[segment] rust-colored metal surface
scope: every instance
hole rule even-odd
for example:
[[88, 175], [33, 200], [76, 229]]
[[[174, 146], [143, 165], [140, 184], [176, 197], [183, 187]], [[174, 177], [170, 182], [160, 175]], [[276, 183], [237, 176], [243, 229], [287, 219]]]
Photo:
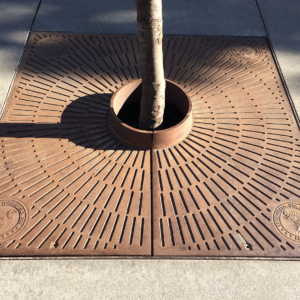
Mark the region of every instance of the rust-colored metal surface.
[[176, 72], [173, 80], [183, 85], [190, 95], [193, 103], [193, 112], [194, 124], [190, 135], [180, 144], [168, 149], [153, 151], [153, 201], [154, 255], [229, 256], [248, 256], [271, 257], [299, 256], [300, 220], [300, 188], [299, 131], [268, 46], [264, 39], [198, 39], [198, 43], [187, 43], [174, 39], [168, 44], [171, 49], [177, 46], [189, 55], [185, 56], [177, 50], [167, 56], [176, 64], [179, 60], [185, 67]]
[[[123, 76], [128, 75], [128, 80], [139, 77], [134, 66], [128, 65], [129, 60], [135, 61], [133, 51], [127, 53], [124, 41], [120, 45], [123, 53], [115, 53], [110, 42], [111, 37], [98, 36], [58, 35], [36, 33], [31, 36], [5, 111], [1, 123], [1, 141], [2, 153], [0, 195], [0, 255], [151, 255], [151, 247], [150, 150], [136, 150], [121, 143], [109, 130], [108, 119], [111, 94], [125, 81]], [[124, 61], [125, 67], [115, 68], [117, 61]], [[126, 39], [127, 47], [131, 47], [132, 39]], [[14, 226], [20, 218], [18, 227]]]
[[266, 40], [261, 38], [164, 37], [165, 77], [181, 86], [192, 100], [193, 127], [189, 135], [177, 145], [165, 149], [139, 150], [123, 144], [109, 129], [108, 119], [111, 95], [122, 85], [139, 78], [139, 65], [137, 36], [41, 33], [31, 33], [29, 41], [0, 123], [2, 155], [0, 186], [0, 256], [141, 255], [168, 256], [257, 257], [299, 257], [300, 243], [300, 154], [299, 130]]

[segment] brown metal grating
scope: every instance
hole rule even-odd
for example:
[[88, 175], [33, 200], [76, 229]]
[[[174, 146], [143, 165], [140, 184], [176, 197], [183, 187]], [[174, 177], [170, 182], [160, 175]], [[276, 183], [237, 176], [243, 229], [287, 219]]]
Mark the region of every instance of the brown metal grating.
[[179, 84], [192, 98], [194, 124], [190, 135], [178, 145], [164, 150], [137, 150], [123, 144], [111, 132], [108, 126], [108, 113], [110, 98], [117, 88], [131, 80], [140, 78], [137, 36], [40, 33], [31, 35], [0, 124], [2, 153], [0, 188], [0, 252], [2, 256], [129, 255], [182, 256], [230, 256], [299, 257], [300, 225], [300, 154], [299, 131], [266, 40], [256, 38], [164, 37], [165, 77]]

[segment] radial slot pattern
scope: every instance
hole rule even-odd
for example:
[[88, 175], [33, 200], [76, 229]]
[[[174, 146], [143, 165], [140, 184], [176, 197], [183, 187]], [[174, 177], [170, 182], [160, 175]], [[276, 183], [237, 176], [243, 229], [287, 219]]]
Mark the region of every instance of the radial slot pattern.
[[[150, 151], [141, 151], [132, 149], [118, 141], [108, 128], [108, 113], [111, 94], [121, 85], [129, 80], [138, 78], [133, 49], [137, 39], [116, 40], [112, 45], [112, 37], [94, 36], [58, 35], [38, 33], [31, 36], [4, 114], [7, 122], [1, 124], [2, 140], [1, 138], [2, 154], [0, 199], [18, 199], [29, 208], [29, 217], [25, 228], [9, 238], [0, 239], [0, 251], [2, 255], [151, 255]], [[115, 52], [114, 47], [119, 47], [120, 54]]]
[[[299, 157], [299, 132], [268, 46], [264, 39], [243, 39], [239, 40], [218, 38], [210, 39], [173, 39], [167, 41], [166, 70], [169, 78], [182, 85], [190, 95], [193, 103], [194, 126], [189, 136], [180, 144], [168, 149], [153, 151], [153, 163], [154, 255], [233, 256], [299, 256], [299, 244], [290, 242], [279, 233], [273, 223], [273, 211], [282, 202], [294, 201], [299, 203], [300, 162]], [[300, 223], [300, 218], [295, 217], [294, 223]]]
[[32, 255], [111, 255], [212, 256], [236, 256], [299, 257], [300, 222], [299, 217], [300, 148], [299, 131], [267, 43], [265, 39], [236, 38], [164, 37], [165, 77], [179, 84], [192, 97], [194, 125], [188, 137], [178, 145], [164, 150], [137, 150], [123, 144], [111, 132], [108, 126], [109, 103], [113, 92], [123, 84], [140, 77], [137, 36], [40, 33], [31, 34], [0, 124], [2, 153], [0, 188], [0, 255], [5, 256]]

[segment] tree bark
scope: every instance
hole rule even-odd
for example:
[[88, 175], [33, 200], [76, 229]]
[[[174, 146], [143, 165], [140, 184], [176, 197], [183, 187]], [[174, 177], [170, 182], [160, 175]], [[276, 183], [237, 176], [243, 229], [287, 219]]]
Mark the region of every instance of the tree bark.
[[163, 65], [163, 57], [162, 42], [163, 38], [162, 27], [162, 0], [135, 0], [137, 9], [138, 37], [139, 38], [141, 75], [142, 79], [142, 94], [139, 124], [140, 129], [147, 130], [153, 130], [158, 128], [162, 124], [165, 105], [165, 83]]

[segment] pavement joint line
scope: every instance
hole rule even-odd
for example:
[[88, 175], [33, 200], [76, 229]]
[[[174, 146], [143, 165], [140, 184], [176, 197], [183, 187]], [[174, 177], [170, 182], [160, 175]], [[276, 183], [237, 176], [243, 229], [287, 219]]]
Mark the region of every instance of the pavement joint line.
[[260, 6], [258, 2], [258, 0], [255, 0], [256, 4], [264, 26], [267, 36], [267, 40], [272, 53], [274, 59], [278, 70], [289, 100], [291, 106], [294, 113], [297, 124], [300, 130], [300, 118], [299, 114], [300, 112], [298, 112], [295, 106], [294, 100], [293, 100], [291, 95], [287, 84], [280, 65], [277, 57], [276, 53], [272, 44], [271, 38], [269, 34], [268, 28], [264, 19], [263, 14], [260, 8]]
[[32, 30], [32, 28], [34, 24], [36, 17], [38, 13], [43, 0], [39, 0], [39, 4], [38, 5], [34, 16], [30, 27], [30, 33]]
[[257, 1], [258, 0], [255, 0], [259, 13], [263, 24], [268, 38], [269, 36], [268, 30], [263, 17], [259, 4]]

